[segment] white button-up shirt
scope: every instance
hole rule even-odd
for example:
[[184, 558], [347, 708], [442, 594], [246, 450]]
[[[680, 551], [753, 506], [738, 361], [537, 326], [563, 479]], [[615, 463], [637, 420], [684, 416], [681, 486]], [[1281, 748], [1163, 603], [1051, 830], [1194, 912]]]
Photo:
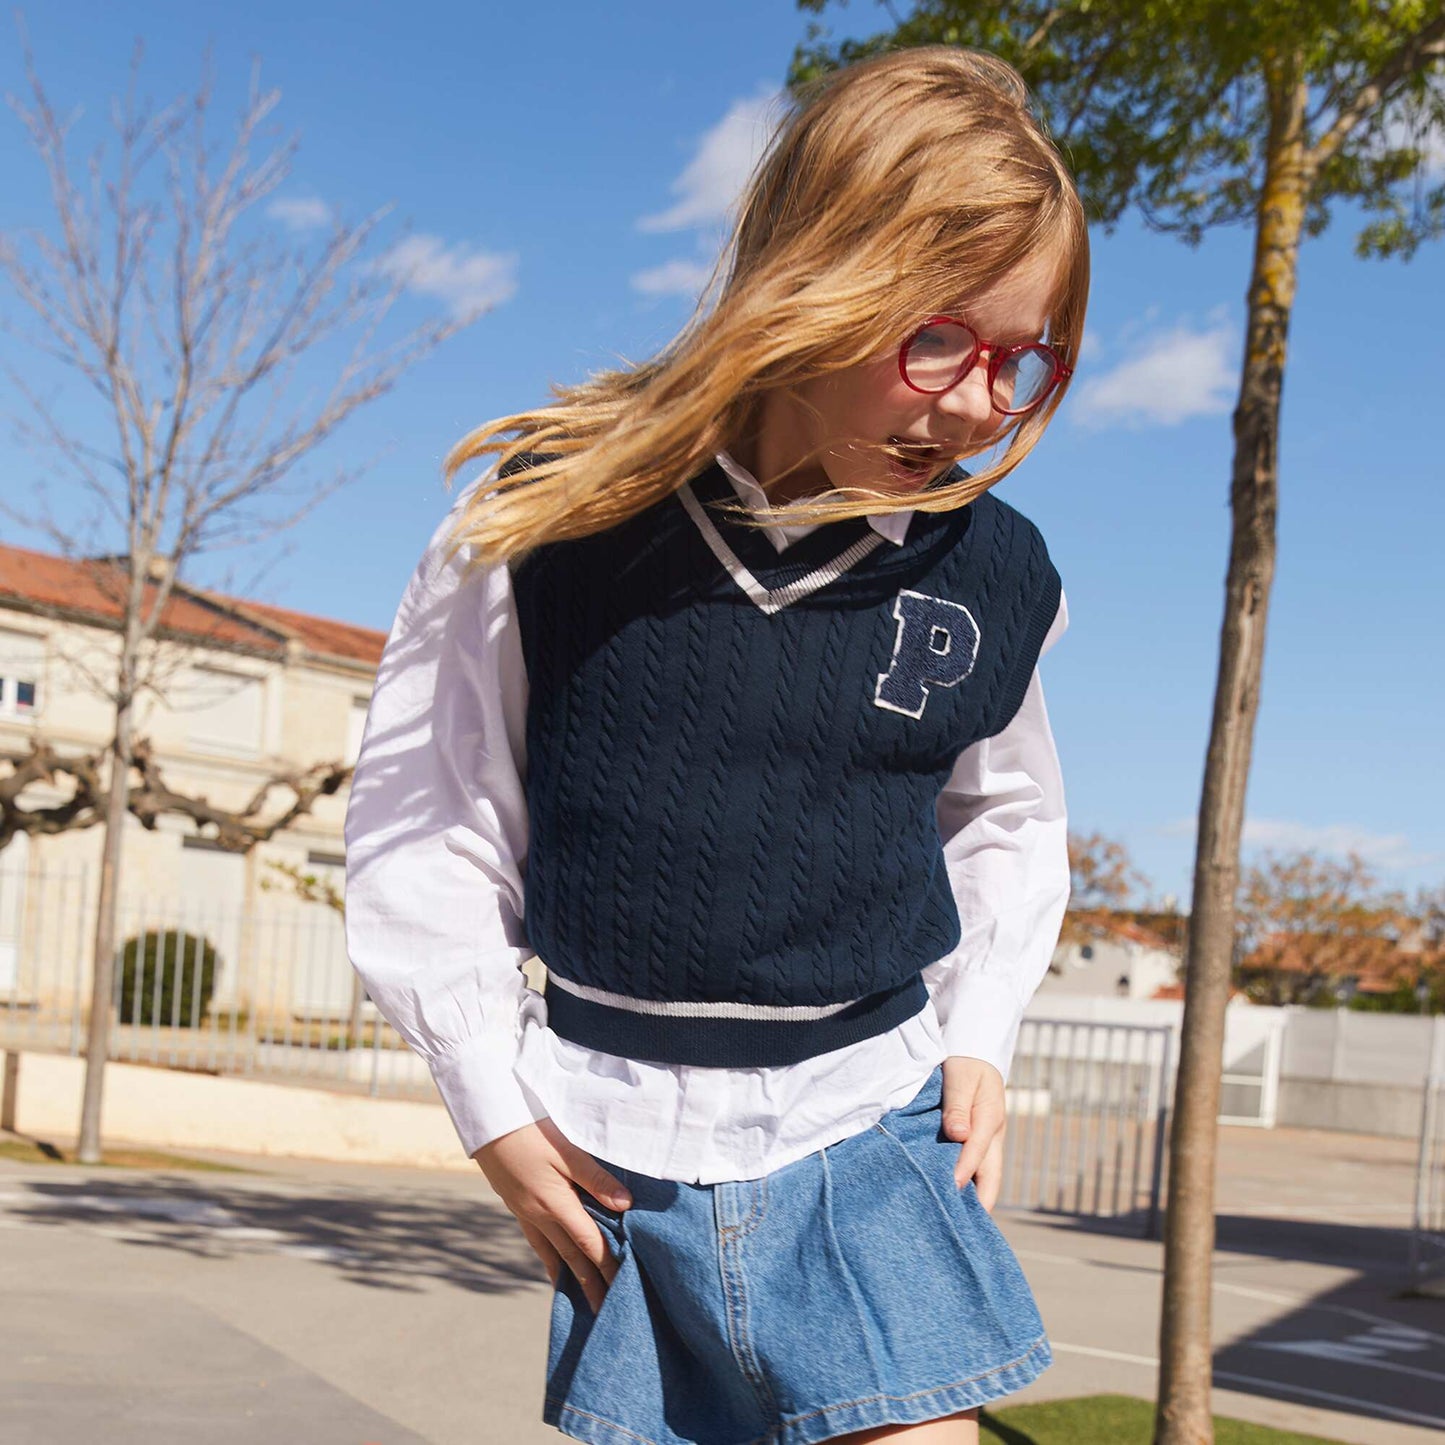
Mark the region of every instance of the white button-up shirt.
[[[1068, 896], [1067, 828], [1061, 777], [1037, 670], [1016, 716], [1002, 732], [962, 752], [937, 803], [940, 838], [963, 930], [959, 946], [923, 971], [930, 1000], [919, 1013], [878, 1036], [786, 1066], [727, 1068], [639, 1061], [594, 1051], [560, 1038], [548, 1028], [546, 997], [528, 986], [520, 967], [533, 956], [526, 939], [524, 878], [528, 836], [524, 781], [527, 680], [508, 568], [474, 566], [446, 541], [471, 485], [433, 538], [404, 595], [381, 662], [347, 812], [346, 928], [350, 956], [380, 1011], [428, 1064], [467, 1152], [547, 1115], [566, 1138], [598, 1158], [656, 1177], [704, 1184], [755, 1178], [868, 1127], [913, 1096], [944, 1056], [986, 1059], [1007, 1076], [1023, 1010], [1047, 970]], [[780, 552], [818, 524], [790, 524], [743, 467], [722, 454], [717, 460]], [[867, 519], [886, 540], [901, 545], [912, 513], [896, 511]], [[1063, 599], [1042, 650], [1046, 651], [1068, 625]]]

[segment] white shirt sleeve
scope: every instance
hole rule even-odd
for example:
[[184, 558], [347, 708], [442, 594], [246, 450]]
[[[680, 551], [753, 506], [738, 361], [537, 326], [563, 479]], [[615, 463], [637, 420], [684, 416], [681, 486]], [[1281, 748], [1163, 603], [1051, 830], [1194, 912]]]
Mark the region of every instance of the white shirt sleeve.
[[345, 920], [349, 955], [378, 1009], [428, 1065], [467, 1153], [539, 1117], [512, 1072], [521, 1036], [521, 1007], [531, 991], [520, 968], [532, 955], [523, 932], [523, 874], [529, 836], [524, 787], [527, 683], [508, 568], [469, 568], [464, 550], [449, 557], [449, 531], [473, 484], [434, 536], [405, 593], [381, 660], [346, 815], [347, 876]]
[[[1059, 764], [1036, 667], [1019, 711], [1005, 729], [963, 751], [938, 802], [938, 818], [945, 860], [961, 923], [961, 941], [954, 951], [923, 971], [940, 1024], [946, 1053], [986, 1060], [1007, 1078], [1024, 1010], [1045, 974], [1057, 941], [1070, 890], [1066, 812]], [[1041, 657], [1067, 627], [1067, 608], [1061, 595], [1058, 612], [1041, 649]]]

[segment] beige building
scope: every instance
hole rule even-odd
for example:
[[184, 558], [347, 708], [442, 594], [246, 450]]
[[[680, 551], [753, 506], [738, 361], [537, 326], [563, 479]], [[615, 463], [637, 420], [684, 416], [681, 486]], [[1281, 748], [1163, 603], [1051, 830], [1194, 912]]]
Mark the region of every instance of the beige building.
[[1182, 952], [1161, 934], [1125, 919], [1111, 919], [1087, 940], [1059, 944], [1038, 993], [1045, 996], [1071, 995], [1146, 1000], [1170, 996], [1169, 991], [1177, 986], [1182, 962]]
[[[149, 740], [171, 788], [233, 810], [244, 806], [268, 778], [321, 763], [354, 760], [385, 635], [372, 630], [178, 585], [167, 606], [150, 663], [156, 684], [138, 704], [136, 733]], [[298, 903], [274, 862], [341, 882], [345, 790], [316, 802], [311, 814], [247, 855], [219, 851], [185, 818], [162, 818], [153, 832], [129, 819], [122, 873], [122, 936], [161, 924], [209, 936], [223, 959], [215, 1000], [249, 1012], [343, 1014], [352, 988], [338, 918], [322, 905]], [[38, 735], [66, 755], [104, 748], [114, 724], [102, 689], [115, 674], [123, 564], [73, 560], [0, 545], [0, 752], [17, 753]], [[102, 840], [99, 827], [27, 840], [22, 836], [0, 853], [0, 998], [82, 988], [89, 965], [86, 935]], [[24, 802], [37, 806], [66, 796], [65, 786], [28, 791]], [[273, 816], [292, 800], [280, 787], [262, 816]]]

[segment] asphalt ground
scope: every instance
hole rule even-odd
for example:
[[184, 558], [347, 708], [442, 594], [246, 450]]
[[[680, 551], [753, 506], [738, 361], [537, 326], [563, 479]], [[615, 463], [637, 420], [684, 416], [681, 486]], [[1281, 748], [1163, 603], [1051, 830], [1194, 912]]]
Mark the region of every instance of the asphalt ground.
[[[0, 1439], [12, 1445], [304, 1442], [308, 1445], [527, 1445], [564, 1438], [540, 1421], [550, 1285], [482, 1175], [230, 1158], [253, 1172], [219, 1174], [0, 1164]], [[1215, 1295], [1217, 1412], [1365, 1445], [1440, 1440], [1445, 1426], [1445, 1300], [1401, 1296], [1414, 1158], [1409, 1143], [1318, 1132], [1228, 1130], [1221, 1132], [1220, 1236]], [[1098, 1226], [1064, 1216], [1004, 1214], [999, 1217], [1036, 1290], [1057, 1361], [1018, 1401], [1116, 1391], [1148, 1397], [1154, 1392], [1161, 1251], [1131, 1219]]]

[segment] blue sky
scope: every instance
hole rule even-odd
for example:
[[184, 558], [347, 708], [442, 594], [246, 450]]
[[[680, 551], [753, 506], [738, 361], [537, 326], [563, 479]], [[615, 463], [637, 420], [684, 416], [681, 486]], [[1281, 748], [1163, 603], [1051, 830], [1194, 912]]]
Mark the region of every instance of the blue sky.
[[[300, 0], [219, 7], [146, 0], [119, 6], [51, 0], [26, 12], [39, 67], [60, 110], [82, 109], [73, 133], [82, 152], [99, 138], [107, 100], [123, 87], [132, 40], [145, 39], [144, 89], [165, 100], [193, 84], [208, 45], [215, 65], [218, 119], [235, 115], [254, 61], [282, 97], [276, 122], [301, 138], [292, 172], [264, 223], [293, 229], [331, 211], [354, 217], [391, 203], [375, 254], [407, 240], [416, 284], [399, 306], [407, 323], [485, 299], [493, 308], [339, 433], [305, 475], [370, 464], [364, 476], [268, 551], [225, 561], [266, 601], [384, 628], [426, 538], [447, 506], [439, 465], [450, 444], [478, 421], [543, 400], [549, 383], [656, 350], [686, 318], [696, 274], [715, 252], [721, 219], [805, 25], [788, 0], [736, 0], [728, 6], [436, 3], [378, 7]], [[1445, 252], [1435, 246], [1408, 264], [1356, 261], [1349, 215], [1303, 249], [1281, 442], [1281, 547], [1249, 804], [1249, 837], [1256, 845], [1360, 850], [1391, 884], [1436, 883], [1445, 875], [1438, 720], [1445, 702], [1438, 634], [1445, 510], [1439, 440]], [[1250, 236], [1223, 231], [1196, 251], [1131, 223], [1095, 240], [1094, 287], [1084, 368], [1049, 437], [1001, 491], [1043, 527], [1070, 595], [1072, 629], [1044, 666], [1075, 827], [1121, 838], [1161, 894], [1185, 898], [1212, 690], [1228, 530], [1229, 423], [1241, 343]], [[23, 227], [47, 220], [43, 176], [12, 115], [0, 115], [0, 226]], [[0, 437], [6, 492], [25, 493], [45, 468], [5, 431]], [[0, 86], [23, 90], [18, 44], [8, 20], [0, 32]], [[79, 401], [28, 358], [62, 415], [83, 416]], [[13, 415], [22, 401], [0, 380], [0, 408]], [[843, 18], [868, 26], [873, 8], [858, 3]], [[1, 520], [7, 540], [43, 544]], [[80, 503], [56, 483], [60, 515]], [[0, 316], [24, 320], [7, 292]]]

